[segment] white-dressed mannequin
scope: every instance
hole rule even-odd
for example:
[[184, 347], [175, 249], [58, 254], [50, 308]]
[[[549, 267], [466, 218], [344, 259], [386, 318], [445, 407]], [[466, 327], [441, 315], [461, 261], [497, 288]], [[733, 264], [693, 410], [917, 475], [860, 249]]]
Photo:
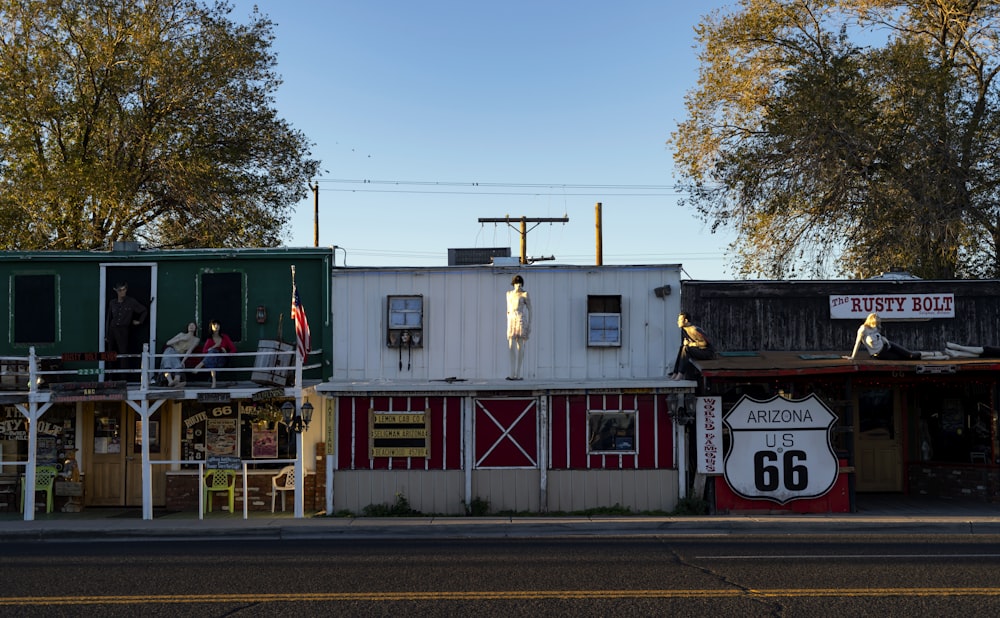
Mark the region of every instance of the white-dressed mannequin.
[[531, 312], [531, 306], [528, 294], [523, 288], [523, 278], [517, 274], [512, 280], [513, 289], [506, 293], [507, 309], [507, 336], [510, 354], [510, 373], [507, 380], [521, 380], [525, 344], [530, 334]]
[[184, 376], [168, 370], [183, 368], [187, 360], [200, 342], [200, 338], [196, 336], [197, 326], [194, 322], [189, 322], [184, 332], [179, 333], [166, 342], [166, 346], [160, 367], [164, 370], [164, 376], [169, 387], [182, 386], [186, 381]]

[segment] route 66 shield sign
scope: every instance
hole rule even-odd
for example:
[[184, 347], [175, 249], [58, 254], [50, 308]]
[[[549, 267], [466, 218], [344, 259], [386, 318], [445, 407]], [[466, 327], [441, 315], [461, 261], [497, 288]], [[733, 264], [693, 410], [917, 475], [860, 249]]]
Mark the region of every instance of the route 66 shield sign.
[[784, 504], [794, 500], [821, 497], [833, 488], [839, 472], [839, 464], [830, 440], [831, 430], [838, 417], [814, 394], [800, 400], [794, 400], [779, 396], [766, 401], [761, 401], [745, 396], [725, 415], [723, 422], [730, 432], [730, 447], [725, 457], [724, 474], [727, 483], [734, 493], [746, 499], [765, 499]]

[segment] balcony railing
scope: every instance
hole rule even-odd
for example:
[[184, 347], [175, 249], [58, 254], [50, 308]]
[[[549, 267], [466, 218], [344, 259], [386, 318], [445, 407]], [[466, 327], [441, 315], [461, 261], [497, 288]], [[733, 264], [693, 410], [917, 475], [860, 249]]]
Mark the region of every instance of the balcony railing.
[[[139, 367], [107, 367], [108, 361], [87, 360], [75, 360], [64, 363], [62, 357], [37, 355], [33, 346], [27, 356], [0, 356], [0, 390], [37, 392], [54, 383], [67, 382], [89, 382], [117, 380], [138, 384], [142, 390], [162, 385], [159, 377], [168, 372], [184, 376], [189, 384], [194, 381], [194, 377], [208, 376], [212, 370], [217, 373], [217, 380], [225, 381], [228, 376], [244, 381], [273, 386], [293, 386], [301, 383], [302, 372], [321, 367], [323, 363], [313, 360], [322, 358], [322, 350], [312, 350], [309, 355], [310, 363], [304, 365], [296, 349], [259, 349], [255, 352], [226, 353], [226, 366], [210, 369], [205, 367], [195, 368], [186, 366], [165, 369], [160, 366], [165, 355], [151, 353], [145, 343], [142, 354], [118, 354], [115, 360], [128, 364], [138, 361]], [[63, 366], [69, 363], [89, 366], [69, 369]], [[202, 359], [204, 355], [192, 353], [191, 358]]]

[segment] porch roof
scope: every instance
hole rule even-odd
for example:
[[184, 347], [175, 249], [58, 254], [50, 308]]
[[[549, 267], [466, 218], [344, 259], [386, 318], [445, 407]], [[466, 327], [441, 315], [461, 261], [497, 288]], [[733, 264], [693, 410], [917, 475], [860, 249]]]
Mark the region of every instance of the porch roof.
[[745, 352], [722, 352], [713, 360], [691, 360], [706, 378], [772, 377], [798, 375], [900, 373], [913, 375], [934, 374], [950, 374], [973, 371], [1000, 371], [1000, 358], [955, 358], [944, 360], [878, 360], [864, 356], [852, 360], [843, 358], [849, 351], [749, 351]]
[[533, 396], [545, 394], [598, 394], [606, 392], [623, 392], [631, 394], [652, 394], [682, 392], [693, 392], [697, 384], [693, 381], [673, 381], [666, 377], [657, 377], [641, 379], [608, 379], [596, 380], [590, 379], [534, 380], [527, 378], [523, 380], [489, 379], [464, 379], [449, 377], [430, 380], [395, 380], [377, 379], [352, 381], [331, 379], [316, 386], [316, 392], [329, 396], [372, 395], [446, 395], [451, 396], [528, 395]]

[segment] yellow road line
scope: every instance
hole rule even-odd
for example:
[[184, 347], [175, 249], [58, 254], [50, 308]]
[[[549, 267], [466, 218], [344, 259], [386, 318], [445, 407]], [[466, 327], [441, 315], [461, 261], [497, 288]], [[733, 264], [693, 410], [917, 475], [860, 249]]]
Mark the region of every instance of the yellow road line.
[[1000, 596], [1000, 588], [950, 588], [872, 588], [836, 589], [762, 589], [740, 590], [731, 589], [590, 591], [586, 590], [492, 591], [438, 591], [291, 593], [203, 594], [181, 595], [128, 595], [90, 596], [0, 597], [0, 606], [107, 605], [128, 604], [259, 603], [290, 602], [357, 602], [419, 601], [566, 600], [582, 599], [599, 600], [642, 599], [726, 598], [861, 597], [929, 597]]

